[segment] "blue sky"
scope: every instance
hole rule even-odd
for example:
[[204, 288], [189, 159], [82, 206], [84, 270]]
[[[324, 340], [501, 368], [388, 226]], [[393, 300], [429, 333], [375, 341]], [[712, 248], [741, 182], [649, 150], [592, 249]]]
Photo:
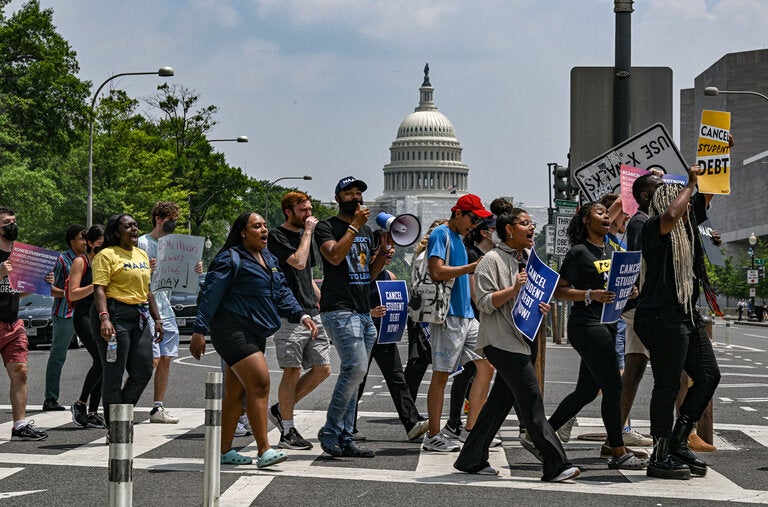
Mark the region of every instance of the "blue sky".
[[[611, 0], [441, 0], [429, 1], [309, 0], [193, 1], [41, 0], [41, 6], [54, 8], [54, 23], [78, 54], [82, 77], [97, 85], [116, 72], [149, 71], [169, 64], [177, 72], [171, 81], [199, 92], [202, 105], [214, 104], [220, 108], [212, 138], [250, 136], [249, 144], [217, 143], [229, 162], [257, 178], [271, 180], [284, 176], [311, 174], [314, 180], [294, 182], [317, 199], [330, 200], [337, 180], [351, 174], [368, 182], [367, 198], [379, 196], [383, 189], [382, 167], [389, 161], [389, 147], [403, 118], [417, 105], [424, 63], [429, 61], [436, 105], [452, 122], [464, 149], [463, 160], [470, 167], [469, 188], [487, 202], [502, 194], [531, 205], [547, 205], [548, 194], [547, 162], [565, 162], [569, 146], [569, 78], [573, 66], [612, 66], [614, 62], [614, 14]], [[761, 0], [635, 0], [633, 17], [632, 62], [635, 66], [669, 66], [674, 71], [674, 137], [678, 139], [679, 89], [692, 87], [695, 76], [727, 53], [767, 47], [768, 2]], [[140, 76], [118, 79], [116, 85], [135, 97], [151, 95], [161, 78]], [[22, 4], [14, 0], [8, 12]]]

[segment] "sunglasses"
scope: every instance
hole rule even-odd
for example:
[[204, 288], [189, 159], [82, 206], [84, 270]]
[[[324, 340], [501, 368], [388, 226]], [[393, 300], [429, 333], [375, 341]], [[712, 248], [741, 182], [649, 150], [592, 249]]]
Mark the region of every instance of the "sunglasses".
[[513, 225], [518, 224], [522, 226], [527, 228], [529, 227], [533, 227], [533, 228], [537, 227], [537, 223], [533, 221], [529, 220], [524, 221], [514, 222]]
[[462, 213], [470, 218], [472, 225], [476, 225], [480, 224], [483, 220], [483, 218], [479, 217], [473, 213], [471, 212], [462, 212]]

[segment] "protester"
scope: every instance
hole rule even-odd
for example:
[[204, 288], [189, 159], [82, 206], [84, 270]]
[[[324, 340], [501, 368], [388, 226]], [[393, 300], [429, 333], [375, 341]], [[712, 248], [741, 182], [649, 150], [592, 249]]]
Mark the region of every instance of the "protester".
[[[654, 193], [649, 210], [649, 217], [642, 231], [641, 295], [638, 299], [634, 327], [636, 332], [649, 351], [654, 380], [651, 402], [651, 432], [656, 442], [647, 472], [647, 476], [672, 479], [688, 479], [692, 474], [704, 476], [708, 465], [688, 449], [688, 437], [712, 397], [720, 379], [720, 373], [710, 340], [706, 334], [705, 325], [695, 307], [701, 282], [709, 301], [713, 297], [708, 283], [697, 225], [706, 215], [707, 198], [700, 193], [692, 197], [700, 171], [699, 165], [688, 169], [688, 181], [684, 187], [676, 184], [659, 186]], [[680, 415], [673, 425], [674, 408], [683, 369], [693, 381], [680, 407]]]
[[427, 251], [429, 276], [435, 281], [454, 280], [450, 295], [449, 311], [444, 323], [430, 325], [432, 352], [433, 372], [427, 396], [429, 431], [424, 437], [423, 446], [425, 450], [444, 452], [458, 451], [459, 445], [445, 435], [441, 430], [441, 416], [443, 407], [445, 386], [450, 373], [468, 361], [474, 361], [477, 371], [469, 396], [470, 408], [464, 431], [471, 431], [488, 394], [494, 368], [474, 351], [478, 328], [470, 302], [469, 274], [474, 272], [477, 262], [469, 263], [461, 236], [467, 234], [484, 219], [493, 215], [483, 207], [480, 197], [469, 193], [459, 198], [455, 206], [451, 209], [452, 217], [446, 224], [436, 227], [430, 236]]
[[18, 233], [15, 212], [9, 207], [0, 207], [0, 353], [10, 381], [10, 390], [9, 394], [13, 421], [11, 440], [44, 440], [49, 436], [46, 432], [35, 428], [32, 420], [27, 421], [25, 417], [27, 400], [28, 352], [28, 341], [23, 321], [18, 318], [20, 291], [11, 288], [8, 275], [13, 269], [12, 263], [8, 260]]
[[330, 375], [330, 345], [319, 315], [318, 303], [320, 291], [312, 276], [312, 269], [316, 264], [311, 242], [318, 220], [312, 214], [312, 204], [307, 193], [293, 191], [284, 195], [281, 204], [285, 219], [283, 224], [269, 231], [269, 249], [277, 258], [281, 269], [285, 275], [286, 282], [306, 314], [312, 317], [318, 329], [317, 335], [313, 337], [303, 325], [295, 326], [290, 335], [278, 335], [274, 337], [277, 361], [283, 372], [278, 391], [278, 402], [269, 408], [268, 415], [270, 419], [281, 432], [279, 447], [290, 449], [310, 449], [314, 446], [301, 435], [294, 425], [294, 408], [296, 403], [310, 393]]
[[322, 322], [340, 357], [340, 370], [329, 405], [325, 424], [317, 434], [323, 451], [334, 457], [375, 457], [374, 451], [358, 445], [353, 439], [355, 418], [356, 396], [360, 384], [367, 370], [368, 359], [376, 337], [376, 330], [370, 314], [369, 284], [383, 268], [386, 256], [378, 254], [389, 251], [389, 233], [382, 233], [380, 245], [375, 245], [372, 231], [366, 224], [370, 211], [363, 206], [363, 194], [367, 189], [366, 183], [349, 175], [339, 181], [335, 189], [335, 199], [339, 206], [337, 215], [320, 222], [315, 229], [315, 240], [323, 259], [324, 281], [321, 290], [320, 309]]
[[631, 452], [624, 446], [620, 413], [621, 377], [617, 360], [615, 339], [616, 324], [600, 324], [603, 304], [613, 302], [615, 294], [605, 289], [613, 250], [604, 239], [610, 225], [607, 209], [600, 203], [591, 203], [581, 207], [569, 224], [568, 235], [571, 247], [564, 259], [560, 269], [560, 277], [555, 295], [559, 300], [575, 301], [568, 320], [568, 339], [581, 358], [577, 384], [574, 391], [563, 399], [548, 421], [556, 431], [602, 392], [601, 414], [608, 436], [609, 446], [600, 452], [612, 456], [607, 465], [613, 469], [643, 469], [648, 463], [636, 456], [647, 457], [645, 453], [638, 451]]
[[61, 372], [66, 358], [67, 352], [75, 332], [73, 320], [73, 309], [65, 297], [64, 291], [65, 283], [70, 274], [70, 270], [73, 260], [86, 252], [85, 227], [81, 225], [73, 225], [66, 230], [65, 240], [69, 250], [60, 255], [54, 267], [54, 283], [51, 288], [51, 294], [54, 298], [52, 310], [53, 330], [49, 356], [46, 368], [45, 383], [45, 395], [43, 405], [43, 411], [62, 411], [67, 409], [58, 402], [60, 391]]
[[[474, 428], [468, 437], [454, 466], [461, 471], [486, 475], [497, 475], [499, 471], [488, 463], [489, 446], [515, 403], [518, 408], [518, 416], [526, 428], [527, 434], [540, 451], [544, 465], [543, 481], [559, 482], [574, 478], [581, 472], [568, 461], [560, 442], [546, 419], [541, 392], [532, 362], [529, 340], [516, 328], [511, 314], [520, 290], [527, 283], [527, 275], [521, 268], [525, 263], [533, 243], [535, 224], [524, 210], [516, 208], [497, 216], [496, 222], [500, 243], [480, 260], [475, 271], [475, 291], [477, 306], [484, 314], [480, 321], [477, 350], [484, 355], [496, 369], [497, 375], [489, 397], [479, 415]], [[549, 303], [540, 303], [538, 309], [545, 314], [549, 312]]]
[[288, 317], [290, 322], [303, 324], [314, 338], [318, 330], [310, 316], [306, 315], [286, 284], [284, 274], [277, 268], [278, 260], [267, 250], [268, 232], [264, 218], [253, 212], [241, 213], [234, 222], [223, 246], [209, 266], [201, 296], [190, 344], [190, 353], [198, 360], [205, 351], [205, 334], [210, 331], [212, 344], [227, 366], [224, 377], [224, 398], [222, 403], [221, 440], [221, 464], [250, 464], [253, 460], [232, 449], [232, 440], [241, 413], [243, 394], [246, 401], [246, 410], [258, 448], [257, 467], [262, 468], [277, 464], [288, 458], [285, 451], [271, 450], [267, 435], [267, 408], [270, 383], [269, 371], [264, 353], [267, 338], [281, 327], [281, 315]]
[[[110, 216], [105, 227], [103, 247], [92, 260], [92, 274], [94, 290], [94, 303], [91, 309], [91, 322], [94, 336], [100, 336], [102, 340], [97, 340], [102, 366], [102, 394], [105, 420], [108, 427], [110, 419], [109, 409], [112, 404], [137, 404], [152, 375], [152, 336], [142, 332], [151, 314], [154, 321], [154, 341], [162, 340], [163, 330], [155, 300], [149, 288], [150, 278], [150, 266], [146, 252], [138, 247], [138, 225], [132, 215], [124, 213]], [[116, 339], [116, 360], [110, 361], [107, 357], [108, 343], [112, 338]], [[127, 371], [127, 380], [123, 380]]]
[[98, 345], [99, 337], [94, 334], [90, 319], [94, 296], [92, 265], [93, 259], [104, 243], [104, 228], [100, 225], [93, 225], [86, 232], [86, 253], [76, 258], [72, 263], [68, 288], [68, 299], [73, 302], [74, 309], [73, 318], [75, 330], [91, 357], [92, 363], [85, 377], [80, 396], [71, 407], [73, 422], [85, 428], [105, 428], [103, 417], [99, 415], [98, 408], [101, 400], [102, 382], [102, 366]]

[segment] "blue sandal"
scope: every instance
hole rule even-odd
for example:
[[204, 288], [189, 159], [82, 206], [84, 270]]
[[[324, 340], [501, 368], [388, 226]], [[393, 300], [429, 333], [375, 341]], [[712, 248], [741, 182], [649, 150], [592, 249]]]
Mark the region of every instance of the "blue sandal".
[[239, 454], [236, 450], [232, 449], [226, 453], [222, 453], [220, 457], [220, 464], [225, 465], [250, 465], [253, 461], [251, 457], [246, 456]]
[[281, 450], [277, 451], [273, 449], [269, 449], [257, 458], [257, 468], [263, 468], [268, 467], [282, 462], [286, 460], [288, 456], [286, 452]]

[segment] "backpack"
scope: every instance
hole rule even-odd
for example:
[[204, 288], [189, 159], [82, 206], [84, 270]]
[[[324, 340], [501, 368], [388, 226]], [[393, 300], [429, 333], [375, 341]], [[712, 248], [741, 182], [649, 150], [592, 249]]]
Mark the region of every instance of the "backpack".
[[[433, 281], [429, 274], [428, 267], [428, 257], [425, 252], [424, 256], [414, 262], [414, 269], [412, 280], [411, 296], [408, 306], [408, 316], [415, 322], [423, 322], [441, 324], [445, 321], [450, 305], [451, 291], [455, 279], [437, 282]], [[445, 264], [449, 265], [450, 255], [450, 234], [446, 239], [446, 255]]]

